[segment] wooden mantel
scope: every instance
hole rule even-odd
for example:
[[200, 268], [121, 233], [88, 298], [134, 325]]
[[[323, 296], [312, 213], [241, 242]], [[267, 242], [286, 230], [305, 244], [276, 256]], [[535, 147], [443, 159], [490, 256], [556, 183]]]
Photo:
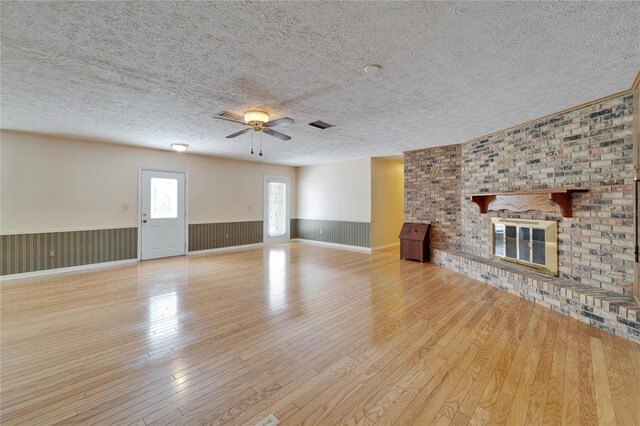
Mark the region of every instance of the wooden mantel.
[[589, 190], [585, 188], [565, 188], [561, 189], [548, 189], [512, 192], [492, 193], [471, 194], [471, 200], [478, 205], [480, 209], [480, 213], [486, 213], [490, 210], [508, 210], [518, 212], [536, 210], [549, 213], [556, 212], [560, 213], [564, 217], [572, 217], [572, 194], [575, 192], [585, 192]]

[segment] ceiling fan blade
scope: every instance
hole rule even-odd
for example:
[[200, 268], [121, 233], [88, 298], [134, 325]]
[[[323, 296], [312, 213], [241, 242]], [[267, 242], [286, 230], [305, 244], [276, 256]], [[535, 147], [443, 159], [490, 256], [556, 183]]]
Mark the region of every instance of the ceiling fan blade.
[[240, 131], [234, 133], [227, 136], [225, 137], [228, 138], [234, 138], [241, 135], [246, 133], [250, 131], [251, 129], [252, 128], [247, 128]]
[[237, 115], [226, 111], [222, 111], [213, 118], [221, 119], [238, 123], [245, 125], [246, 124], [243, 117]]
[[291, 137], [280, 132], [266, 128], [261, 131], [271, 136], [273, 136], [282, 140], [287, 141], [291, 139]]
[[283, 117], [278, 119], [277, 119], [264, 123], [264, 126], [270, 128], [284, 125], [295, 124], [294, 120], [288, 117]]

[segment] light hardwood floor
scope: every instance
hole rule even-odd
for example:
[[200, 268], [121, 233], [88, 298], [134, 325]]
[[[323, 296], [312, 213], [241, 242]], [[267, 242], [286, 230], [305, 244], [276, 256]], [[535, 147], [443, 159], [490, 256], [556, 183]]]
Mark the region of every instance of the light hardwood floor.
[[372, 255], [300, 244], [285, 245], [225, 254], [164, 259], [95, 272], [4, 283], [1, 287], [1, 419], [3, 425], [24, 424], [253, 424], [272, 413], [284, 424], [479, 424], [633, 424], [640, 419], [640, 346], [438, 266], [398, 260], [397, 250], [386, 250]]

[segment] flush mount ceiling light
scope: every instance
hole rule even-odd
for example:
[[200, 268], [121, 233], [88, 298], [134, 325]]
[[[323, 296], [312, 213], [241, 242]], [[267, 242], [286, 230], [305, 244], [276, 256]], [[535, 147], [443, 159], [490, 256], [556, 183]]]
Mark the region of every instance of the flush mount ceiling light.
[[188, 144], [178, 143], [175, 143], [171, 144], [171, 146], [175, 151], [179, 152], [183, 152], [187, 150], [189, 146]]
[[364, 71], [369, 74], [373, 74], [377, 73], [381, 70], [381, 66], [376, 64], [372, 64], [365, 67]]
[[262, 156], [261, 141], [261, 137], [262, 133], [287, 141], [292, 138], [271, 128], [284, 125], [294, 124], [294, 120], [288, 117], [284, 117], [273, 120], [269, 120], [269, 116], [266, 112], [259, 110], [249, 110], [242, 116], [237, 115], [226, 111], [222, 111], [213, 118], [215, 118], [233, 122], [244, 125], [248, 125], [249, 127], [229, 135], [225, 138], [235, 138], [248, 132], [252, 132], [252, 141], [251, 154], [254, 154], [253, 145], [253, 133], [260, 133], [260, 149], [259, 156]]

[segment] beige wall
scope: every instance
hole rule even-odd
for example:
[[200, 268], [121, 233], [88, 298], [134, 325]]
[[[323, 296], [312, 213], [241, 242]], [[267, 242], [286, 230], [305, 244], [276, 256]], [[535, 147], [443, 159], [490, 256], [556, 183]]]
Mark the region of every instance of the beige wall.
[[372, 179], [371, 212], [371, 245], [372, 249], [400, 242], [398, 236], [404, 220], [404, 164], [402, 159], [393, 160], [373, 158], [371, 164]]
[[[8, 131], [0, 131], [0, 173], [1, 177], [0, 230], [3, 234], [55, 230], [90, 229], [132, 226], [137, 225], [138, 167], [183, 171], [189, 173], [189, 223], [246, 221], [263, 219], [263, 175], [286, 176], [292, 178], [292, 217], [296, 217], [296, 168], [148, 149]], [[128, 204], [128, 210], [123, 210], [123, 204]]]
[[350, 161], [320, 165], [299, 167], [297, 177], [298, 205], [297, 218], [343, 221], [371, 222], [371, 159], [361, 159]]

